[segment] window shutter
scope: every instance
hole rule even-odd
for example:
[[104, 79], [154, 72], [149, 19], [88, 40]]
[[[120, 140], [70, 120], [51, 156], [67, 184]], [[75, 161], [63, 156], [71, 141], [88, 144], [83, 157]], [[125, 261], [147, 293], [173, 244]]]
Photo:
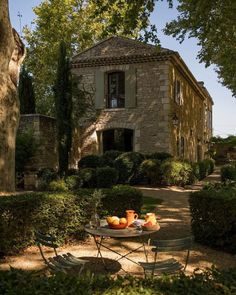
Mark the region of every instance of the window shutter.
[[125, 74], [125, 107], [127, 108], [131, 108], [136, 107], [136, 69], [132, 67], [126, 71]]
[[104, 84], [104, 72], [100, 71], [101, 70], [96, 70], [95, 77], [96, 92], [95, 93], [95, 108], [97, 109], [101, 109], [105, 108], [105, 101]]

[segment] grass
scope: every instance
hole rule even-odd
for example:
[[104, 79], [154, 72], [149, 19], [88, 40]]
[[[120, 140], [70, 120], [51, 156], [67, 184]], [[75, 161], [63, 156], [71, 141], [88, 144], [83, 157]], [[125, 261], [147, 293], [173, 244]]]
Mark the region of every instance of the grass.
[[143, 205], [141, 209], [141, 218], [143, 218], [144, 217], [146, 213], [151, 212], [157, 213], [158, 211], [158, 205], [160, 205], [163, 201], [162, 199], [152, 198], [153, 197], [144, 196], [143, 199]]

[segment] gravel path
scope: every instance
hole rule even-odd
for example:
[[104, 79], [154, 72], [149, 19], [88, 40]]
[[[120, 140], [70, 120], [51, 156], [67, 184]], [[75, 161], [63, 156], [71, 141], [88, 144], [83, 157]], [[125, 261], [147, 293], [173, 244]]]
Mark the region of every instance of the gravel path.
[[[201, 188], [204, 182], [200, 182], [195, 185], [186, 189], [177, 187], [163, 188], [139, 188], [145, 196], [156, 198], [164, 200], [158, 207], [157, 211], [161, 218], [160, 220], [161, 230], [152, 238], [172, 239], [186, 236], [191, 233], [189, 208], [188, 201], [188, 197], [190, 192]], [[213, 264], [219, 268], [225, 268], [236, 267], [236, 257], [220, 251], [216, 251], [204, 246], [195, 243], [192, 251], [190, 257], [187, 273], [191, 274], [195, 268], [205, 269]], [[44, 266], [37, 247], [29, 247], [23, 254], [15, 256], [8, 257], [0, 262], [0, 269], [8, 269], [10, 265], [16, 268], [20, 268], [29, 270], [38, 269], [42, 269]], [[88, 265], [87, 269], [96, 273], [104, 273], [104, 269], [100, 259], [96, 258], [96, 249], [92, 239], [88, 238], [85, 242], [82, 242], [75, 245], [70, 245], [60, 249], [62, 253], [70, 252], [79, 257], [82, 257], [90, 261]], [[116, 273], [123, 274], [124, 272], [120, 267], [133, 274], [142, 275], [142, 269], [138, 266], [124, 259], [117, 262], [111, 261], [117, 258], [117, 255], [105, 250], [102, 254], [106, 257], [108, 264], [112, 264], [110, 273]], [[124, 254], [131, 249], [139, 245], [137, 240], [115, 240], [108, 237], [105, 242], [114, 249]], [[206, 178], [205, 181], [214, 182], [219, 180], [219, 171], [217, 168], [214, 173]], [[138, 252], [134, 253], [129, 257], [137, 261], [144, 261], [144, 256], [141, 250]], [[176, 257], [183, 261], [184, 257], [184, 253], [176, 253]], [[149, 256], [150, 262], [152, 259], [152, 252]], [[52, 253], [47, 250], [49, 257]], [[163, 259], [168, 256], [162, 255]]]

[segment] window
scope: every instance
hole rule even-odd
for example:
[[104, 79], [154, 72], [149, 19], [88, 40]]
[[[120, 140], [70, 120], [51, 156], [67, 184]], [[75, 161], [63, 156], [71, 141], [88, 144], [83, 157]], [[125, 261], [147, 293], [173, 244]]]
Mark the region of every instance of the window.
[[108, 92], [107, 107], [110, 108], [124, 108], [125, 106], [125, 73], [123, 72], [113, 72], [108, 74]]
[[183, 105], [183, 99], [182, 90], [182, 86], [180, 80], [176, 79], [174, 85], [174, 101], [179, 105]]

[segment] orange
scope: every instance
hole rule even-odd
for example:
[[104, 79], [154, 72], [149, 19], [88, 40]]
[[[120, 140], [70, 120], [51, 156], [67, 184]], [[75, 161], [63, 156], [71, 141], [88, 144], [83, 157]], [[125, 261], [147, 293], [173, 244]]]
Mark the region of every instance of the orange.
[[112, 225], [119, 225], [119, 219], [114, 219], [112, 223]]
[[127, 223], [127, 219], [123, 217], [124, 218], [120, 218], [120, 222], [119, 220], [120, 224], [126, 224]]

